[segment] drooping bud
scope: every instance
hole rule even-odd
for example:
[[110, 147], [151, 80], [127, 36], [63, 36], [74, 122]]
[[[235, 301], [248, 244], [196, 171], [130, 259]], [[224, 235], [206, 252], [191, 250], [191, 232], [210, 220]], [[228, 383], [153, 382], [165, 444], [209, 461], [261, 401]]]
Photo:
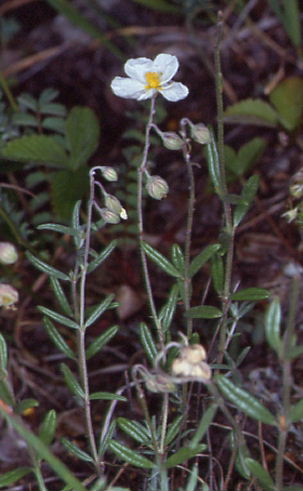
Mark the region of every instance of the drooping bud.
[[161, 137], [164, 147], [170, 150], [179, 150], [183, 147], [184, 143], [182, 139], [177, 133], [173, 132], [161, 132]]
[[2, 283], [1, 285], [0, 283], [0, 307], [8, 308], [12, 308], [15, 303], [19, 300], [19, 295], [17, 290], [11, 286], [12, 285]]
[[0, 263], [3, 264], [7, 265], [12, 264], [16, 262], [18, 258], [18, 254], [16, 249], [14, 245], [8, 242], [0, 242]]
[[203, 346], [199, 344], [191, 344], [193, 345], [184, 346], [181, 350], [181, 358], [186, 360], [187, 361], [192, 364], [195, 364], [205, 360], [206, 358], [206, 352]]
[[167, 182], [159, 176], [152, 176], [148, 178], [148, 180], [146, 186], [147, 191], [149, 195], [150, 196], [155, 199], [160, 200], [166, 197], [168, 193], [169, 189]]
[[127, 215], [126, 211], [122, 206], [120, 202], [115, 196], [108, 194], [106, 194], [105, 198], [105, 202], [106, 208], [114, 213], [124, 220], [127, 219]]
[[203, 145], [209, 143], [210, 143], [211, 140], [210, 133], [207, 127], [202, 123], [197, 123], [199, 124], [190, 124], [190, 131], [192, 139], [198, 143]]
[[116, 171], [113, 167], [107, 166], [101, 166], [100, 168], [102, 175], [107, 181], [112, 182], [117, 181], [118, 179], [118, 175]]
[[102, 217], [105, 222], [111, 224], [118, 224], [120, 221], [120, 216], [115, 213], [107, 208], [102, 208], [99, 210]]

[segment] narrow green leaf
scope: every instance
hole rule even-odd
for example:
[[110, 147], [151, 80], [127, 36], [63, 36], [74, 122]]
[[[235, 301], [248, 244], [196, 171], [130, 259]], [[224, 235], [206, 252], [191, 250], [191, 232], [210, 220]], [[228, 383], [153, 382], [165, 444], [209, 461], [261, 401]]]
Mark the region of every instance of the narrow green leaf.
[[165, 439], [165, 445], [169, 445], [175, 438], [180, 432], [181, 425], [184, 419], [184, 415], [180, 414], [182, 415], [177, 416], [173, 421], [168, 427]]
[[87, 320], [86, 319], [85, 326], [86, 328], [93, 324], [109, 307], [111, 304], [114, 298], [114, 294], [110, 294], [96, 307], [94, 309]]
[[197, 428], [196, 429], [194, 435], [190, 441], [189, 443], [189, 447], [192, 448], [196, 448], [208, 430], [213, 420], [217, 410], [218, 406], [216, 403], [212, 403], [207, 409], [204, 413]]
[[39, 406], [39, 402], [37, 400], [30, 398], [26, 398], [28, 399], [24, 399], [16, 405], [15, 411], [17, 414], [21, 414], [24, 412], [28, 409]]
[[14, 397], [8, 384], [8, 381], [4, 379], [0, 379], [0, 400], [1, 400], [6, 404], [11, 407], [13, 407], [15, 404]]
[[220, 250], [221, 247], [220, 244], [211, 244], [203, 249], [192, 261], [190, 265], [189, 272], [190, 277], [193, 277], [202, 267], [216, 252]]
[[177, 7], [171, 4], [164, 0], [132, 0], [132, 1], [157, 11], [160, 12], [175, 13], [173, 14], [181, 13], [181, 10]]
[[26, 251], [26, 256], [27, 258], [36, 268], [49, 276], [55, 276], [55, 277], [64, 281], [69, 281], [69, 277], [67, 275], [60, 271], [54, 268], [48, 264], [41, 260], [36, 257], [28, 251]]
[[45, 445], [49, 445], [52, 443], [55, 433], [56, 429], [57, 419], [56, 411], [52, 409], [47, 412], [40, 426], [39, 431], [39, 437], [43, 442]]
[[136, 467], [147, 469], [151, 469], [154, 467], [154, 463], [145, 457], [142, 456], [136, 452], [130, 449], [124, 445], [112, 439], [109, 444], [109, 449], [121, 460], [127, 462]]
[[128, 435], [132, 437], [133, 439], [142, 444], [148, 444], [150, 441], [151, 436], [147, 428], [140, 423], [123, 417], [119, 417], [118, 419], [117, 417], [117, 423], [120, 428]]
[[116, 421], [112, 420], [106, 433], [104, 437], [103, 438], [103, 434], [101, 431], [101, 436], [99, 446], [98, 454], [101, 460], [109, 445], [109, 443], [111, 440], [113, 435], [116, 428]]
[[87, 453], [80, 449], [77, 445], [70, 441], [66, 438], [62, 437], [64, 438], [61, 438], [61, 442], [66, 449], [70, 453], [79, 459], [87, 462], [94, 463], [94, 461], [92, 457]]
[[51, 102], [59, 96], [59, 91], [51, 87], [50, 87], [43, 90], [39, 97], [39, 105]]
[[139, 331], [140, 339], [141, 343], [150, 362], [153, 366], [156, 357], [157, 355], [157, 348], [152, 335], [151, 331], [147, 326], [145, 323], [140, 323], [140, 333]]
[[253, 396], [249, 393], [244, 390], [233, 384], [233, 382], [224, 376], [220, 375], [215, 378], [221, 393], [238, 408], [246, 414], [252, 418], [267, 424], [276, 425], [276, 421], [274, 415]]
[[154, 262], [163, 270], [168, 274], [172, 276], [177, 278], [181, 277], [181, 275], [177, 269], [159, 252], [152, 247], [152, 246], [145, 242], [142, 242], [142, 247], [144, 251], [150, 259]]
[[298, 421], [303, 420], [303, 399], [300, 400], [300, 401], [293, 406], [291, 407], [290, 414], [290, 420], [293, 424], [294, 423]]
[[179, 271], [181, 276], [184, 276], [184, 270], [185, 260], [183, 252], [181, 248], [178, 244], [173, 244], [171, 253], [172, 261], [174, 265], [178, 270]]
[[217, 293], [220, 295], [222, 294], [224, 286], [224, 266], [222, 256], [218, 254], [216, 254], [212, 256], [211, 267], [211, 273], [212, 277], [213, 285]]
[[238, 291], [231, 295], [231, 299], [235, 301], [254, 301], [261, 300], [269, 298], [270, 294], [271, 293], [267, 290], [262, 288], [258, 288], [252, 287], [250, 288], [246, 288]]
[[56, 321], [61, 324], [74, 329], [79, 329], [79, 325], [74, 321], [54, 311], [43, 306], [37, 306], [38, 310], [42, 312], [45, 315]]
[[66, 484], [70, 485], [72, 489], [79, 491], [87, 491], [83, 484], [79, 481], [63, 463], [49, 451], [48, 447], [43, 443], [41, 439], [36, 436], [29, 430], [18, 420], [14, 416], [9, 413], [0, 405], [0, 412], [6, 420], [26, 441], [36, 452], [39, 457], [47, 461], [54, 471]]
[[18, 97], [17, 99], [19, 104], [20, 105], [26, 108], [32, 110], [30, 111], [37, 112], [38, 110], [38, 101], [31, 95], [27, 93], [21, 93]]
[[50, 115], [54, 116], [63, 117], [66, 115], [66, 111], [65, 106], [59, 103], [55, 103], [51, 102], [48, 103], [44, 102], [41, 104], [40, 102], [40, 110], [43, 115]]
[[88, 107], [74, 106], [68, 116], [66, 122], [66, 140], [70, 155], [70, 169], [74, 170], [86, 163], [95, 151], [99, 142], [100, 130], [98, 119], [93, 111]]
[[115, 336], [119, 328], [119, 326], [114, 325], [109, 328], [92, 342], [86, 351], [86, 356], [87, 360], [94, 356], [97, 353]]
[[67, 164], [68, 158], [64, 148], [54, 137], [43, 135], [33, 134], [31, 135], [26, 135], [8, 142], [1, 150], [2, 156], [10, 160], [25, 162], [31, 161], [36, 162], [43, 163], [49, 167], [63, 167]]
[[159, 315], [159, 318], [162, 325], [162, 329], [164, 333], [166, 333], [170, 326], [172, 322], [176, 308], [178, 299], [179, 297], [179, 288], [177, 284], [175, 284], [171, 289], [166, 303], [162, 308]]
[[8, 360], [7, 345], [4, 337], [0, 332], [0, 371], [1, 371], [5, 372], [7, 367], [7, 358]]
[[19, 468], [3, 473], [0, 477], [0, 487], [3, 488], [9, 486], [13, 484], [25, 476], [31, 473], [32, 469], [29, 467], [19, 467]]
[[50, 282], [52, 289], [59, 304], [65, 314], [70, 317], [74, 314], [71, 307], [68, 301], [64, 291], [58, 279], [52, 276], [50, 278]]
[[75, 355], [64, 339], [61, 335], [58, 330], [53, 324], [48, 317], [43, 317], [43, 319], [44, 325], [49, 336], [57, 348], [69, 358], [72, 359], [76, 359]]
[[222, 317], [223, 314], [221, 310], [213, 306], [209, 305], [204, 305], [202, 306], [192, 307], [185, 313], [186, 317], [195, 318], [203, 318], [207, 319], [218, 318]]
[[281, 352], [282, 348], [282, 341], [280, 337], [281, 312], [280, 302], [278, 298], [276, 297], [271, 303], [268, 308], [266, 312], [265, 319], [265, 333], [267, 341], [271, 348], [275, 350], [278, 356]]
[[[199, 467], [198, 463], [194, 463], [193, 467], [192, 465], [192, 470], [190, 471], [186, 485], [186, 487], [184, 491], [196, 491], [198, 485], [199, 471]], [[206, 485], [205, 487], [204, 484], [202, 489], [201, 487], [201, 491], [209, 491], [209, 487]]]
[[12, 121], [14, 125], [25, 126], [30, 126], [36, 128], [38, 127], [39, 123], [37, 119], [34, 115], [22, 112], [18, 112], [13, 114]]
[[165, 467], [168, 469], [169, 468], [177, 467], [176, 466], [181, 464], [185, 461], [191, 458], [205, 450], [206, 446], [207, 445], [199, 445], [195, 448], [183, 447], [181, 448], [175, 453], [168, 458], [165, 463]]
[[87, 270], [88, 272], [89, 273], [93, 271], [105, 261], [110, 255], [117, 245], [117, 240], [113, 240], [101, 253], [90, 262]]
[[216, 192], [216, 193], [220, 195], [222, 194], [221, 177], [220, 172], [219, 157], [215, 140], [213, 133], [211, 131], [211, 142], [206, 145], [206, 154], [209, 174]]
[[38, 225], [37, 228], [39, 230], [48, 230], [53, 232], [57, 232], [66, 235], [66, 234], [71, 235], [73, 236], [75, 232], [73, 228], [65, 226], [60, 224], [50, 223], [43, 223], [45, 224]]
[[74, 394], [82, 399], [86, 398], [83, 390], [81, 386], [67, 365], [61, 362], [60, 366], [62, 373], [63, 373], [66, 384], [73, 395]]
[[90, 399], [93, 400], [115, 400], [125, 402], [127, 402], [128, 399], [125, 397], [124, 396], [113, 393], [107, 392], [95, 392], [90, 395]]
[[262, 489], [264, 489], [264, 491], [274, 491], [276, 488], [274, 482], [271, 477], [269, 473], [265, 470], [259, 462], [251, 458], [245, 458], [245, 463], [251, 473], [260, 483], [262, 485]]
[[250, 177], [245, 183], [241, 194], [240, 201], [235, 208], [234, 213], [234, 225], [236, 228], [244, 217], [250, 207], [252, 202], [256, 195], [259, 185], [259, 177], [255, 175]]

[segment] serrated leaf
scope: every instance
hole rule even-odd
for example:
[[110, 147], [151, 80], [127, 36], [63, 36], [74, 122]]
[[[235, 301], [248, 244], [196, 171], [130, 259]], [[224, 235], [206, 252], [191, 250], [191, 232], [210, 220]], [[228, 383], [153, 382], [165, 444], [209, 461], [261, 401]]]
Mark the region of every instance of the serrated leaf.
[[142, 240], [142, 247], [144, 251], [151, 260], [159, 267], [168, 274], [174, 277], [181, 277], [181, 275], [179, 271], [164, 256], [150, 245]]
[[66, 384], [70, 390], [74, 395], [79, 397], [84, 400], [85, 395], [83, 390], [81, 386], [67, 365], [61, 362], [60, 366], [62, 373], [63, 373]]
[[229, 123], [251, 124], [264, 126], [273, 127], [277, 126], [278, 121], [278, 117], [276, 111], [266, 102], [260, 99], [246, 99], [228, 107], [225, 112], [225, 121]]
[[290, 420], [293, 424], [294, 423], [298, 421], [303, 420], [303, 400], [302, 398], [299, 402], [292, 406], [291, 405], [290, 414]]
[[19, 468], [3, 473], [0, 477], [0, 487], [3, 488], [9, 486], [13, 484], [25, 476], [33, 472], [31, 468], [29, 467], [19, 467]]
[[58, 279], [52, 276], [50, 278], [50, 282], [52, 289], [59, 304], [65, 314], [70, 317], [74, 314], [71, 307], [68, 301], [64, 291]]
[[93, 324], [109, 307], [111, 304], [114, 298], [114, 294], [110, 294], [98, 305], [93, 309], [93, 311], [85, 322], [85, 326], [86, 328]]
[[56, 429], [57, 419], [56, 411], [52, 409], [47, 412], [40, 426], [39, 431], [39, 437], [43, 442], [46, 446], [51, 444], [55, 434]]
[[265, 470], [259, 462], [254, 459], [250, 458], [246, 458], [245, 463], [251, 473], [260, 483], [262, 485], [262, 489], [264, 489], [264, 491], [274, 491], [276, 488], [274, 482], [271, 477], [269, 473]]
[[39, 306], [37, 307], [45, 316], [49, 317], [54, 320], [61, 324], [71, 328], [74, 329], [79, 329], [79, 326], [75, 321], [56, 312], [43, 306]]
[[223, 395], [237, 407], [247, 415], [256, 420], [265, 423], [272, 425], [277, 425], [276, 420], [273, 414], [264, 406], [253, 396], [249, 393], [237, 386], [230, 380], [224, 376], [220, 375], [216, 377], [216, 381], [219, 388]]
[[63, 437], [61, 440], [61, 442], [66, 449], [70, 453], [79, 459], [87, 462], [94, 463], [94, 461], [92, 457], [87, 453], [82, 450], [75, 444], [67, 439]]
[[231, 295], [231, 299], [235, 301], [254, 301], [266, 299], [270, 297], [270, 293], [267, 289], [260, 288], [250, 287], [252, 288], [247, 288], [240, 290], [239, 290]]
[[220, 250], [220, 244], [211, 244], [203, 249], [192, 261], [189, 268], [189, 273], [190, 277], [193, 277], [202, 267], [216, 252]]
[[199, 306], [190, 308], [185, 314], [186, 317], [195, 318], [202, 318], [209, 319], [218, 318], [222, 317], [223, 314], [221, 310], [216, 307], [209, 305], [202, 305], [204, 306]]
[[280, 336], [281, 314], [281, 308], [280, 303], [278, 298], [274, 298], [273, 300], [267, 309], [265, 316], [265, 333], [268, 344], [275, 350], [278, 356], [280, 355], [282, 348], [282, 341]]
[[26, 251], [26, 256], [27, 258], [36, 268], [49, 276], [53, 276], [64, 281], [69, 281], [69, 276], [46, 263], [38, 258], [28, 251]]
[[300, 125], [303, 112], [303, 77], [294, 76], [293, 77], [289, 77], [280, 82], [270, 94], [269, 98], [272, 104], [274, 105], [278, 112], [281, 123], [287, 131], [292, 131]]
[[206, 446], [204, 445], [199, 445], [195, 448], [183, 447], [181, 448], [167, 459], [165, 463], [165, 468], [171, 468], [181, 464], [185, 461], [191, 458], [205, 450]]
[[110, 243], [107, 247], [103, 249], [101, 253], [97, 255], [94, 259], [90, 261], [87, 271], [89, 273], [93, 271], [103, 263], [110, 255], [116, 247], [117, 245], [117, 240], [114, 240], [110, 242]]
[[95, 151], [99, 142], [100, 130], [98, 119], [93, 111], [88, 107], [75, 106], [70, 112], [66, 120], [66, 140], [70, 155], [70, 163], [69, 165], [71, 170], [75, 170], [87, 163], [88, 160]]
[[111, 440], [109, 444], [109, 449], [121, 460], [127, 462], [136, 467], [147, 469], [151, 469], [154, 467], [154, 463], [145, 457], [142, 456], [136, 452], [130, 449], [124, 445], [116, 441]]
[[90, 399], [93, 400], [115, 400], [123, 402], [127, 402], [128, 399], [125, 397], [121, 395], [113, 393], [107, 392], [95, 392], [90, 395]]
[[51, 186], [52, 204], [55, 212], [58, 216], [66, 221], [70, 221], [71, 215], [76, 202], [84, 197], [89, 187], [88, 168], [84, 165], [74, 171], [65, 170], [54, 172], [50, 177]]
[[76, 359], [75, 355], [57, 329], [53, 324], [48, 317], [44, 317], [43, 319], [46, 330], [49, 336], [57, 348], [69, 358], [72, 359]]
[[153, 365], [156, 357], [157, 355], [157, 348], [152, 335], [151, 331], [146, 324], [142, 322], [141, 324], [140, 322], [140, 330], [139, 334], [141, 343], [148, 358], [151, 364]]
[[13, 160], [23, 162], [28, 162], [29, 161], [43, 163], [50, 167], [65, 167], [68, 160], [67, 155], [64, 148], [54, 137], [45, 135], [32, 134], [23, 136], [14, 140], [9, 141], [1, 150], [2, 155], [9, 160]]
[[119, 417], [118, 419], [117, 417], [117, 423], [120, 428], [128, 435], [138, 442], [142, 444], [148, 444], [150, 441], [151, 436], [147, 428], [140, 423], [123, 417]]
[[119, 328], [119, 326], [114, 325], [116, 326], [112, 326], [94, 340], [87, 349], [86, 352], [86, 357], [87, 361], [89, 359], [101, 350], [103, 346], [105, 346], [111, 339], [111, 338], [115, 336]]

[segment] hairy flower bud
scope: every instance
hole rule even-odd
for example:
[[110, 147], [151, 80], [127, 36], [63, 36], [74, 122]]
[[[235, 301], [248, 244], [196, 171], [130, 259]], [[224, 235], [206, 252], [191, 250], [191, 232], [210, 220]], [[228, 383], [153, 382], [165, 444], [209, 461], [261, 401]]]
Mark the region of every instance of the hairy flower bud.
[[102, 175], [107, 181], [111, 182], [116, 181], [118, 180], [118, 176], [116, 171], [113, 167], [107, 166], [101, 166], [100, 168]]
[[16, 249], [14, 245], [8, 242], [0, 242], [0, 263], [3, 264], [7, 265], [12, 264], [16, 262], [18, 258], [18, 254]]
[[190, 126], [190, 130], [192, 139], [198, 143], [203, 145], [209, 143], [210, 143], [211, 139], [210, 138], [210, 133], [207, 127], [202, 123], [197, 123], [199, 124], [191, 124]]
[[147, 191], [149, 195], [150, 196], [155, 199], [160, 200], [166, 197], [168, 193], [169, 189], [167, 182], [159, 176], [152, 176], [148, 178], [148, 180], [146, 186]]
[[183, 147], [184, 143], [182, 139], [177, 133], [173, 132], [161, 132], [161, 137], [164, 147], [170, 150], [179, 150]]
[[120, 216], [107, 208], [101, 208], [100, 211], [100, 213], [104, 221], [109, 224], [118, 224], [120, 221]]
[[3, 284], [0, 284], [0, 307], [9, 308], [11, 308], [19, 299], [19, 295], [16, 289], [11, 286], [8, 284], [1, 283]]

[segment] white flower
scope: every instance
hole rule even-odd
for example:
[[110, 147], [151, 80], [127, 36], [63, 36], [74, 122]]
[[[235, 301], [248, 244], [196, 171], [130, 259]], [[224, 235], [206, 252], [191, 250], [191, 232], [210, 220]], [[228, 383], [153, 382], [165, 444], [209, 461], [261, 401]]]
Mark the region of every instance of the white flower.
[[174, 56], [169, 54], [158, 54], [154, 60], [142, 57], [134, 59], [129, 59], [124, 66], [124, 70], [129, 78], [123, 77], [115, 77], [111, 83], [111, 87], [113, 91], [117, 96], [139, 100], [144, 100], [152, 97], [159, 91], [165, 99], [174, 102], [185, 98], [188, 94], [188, 89], [183, 83], [171, 81], [178, 69], [179, 65], [178, 59]]

